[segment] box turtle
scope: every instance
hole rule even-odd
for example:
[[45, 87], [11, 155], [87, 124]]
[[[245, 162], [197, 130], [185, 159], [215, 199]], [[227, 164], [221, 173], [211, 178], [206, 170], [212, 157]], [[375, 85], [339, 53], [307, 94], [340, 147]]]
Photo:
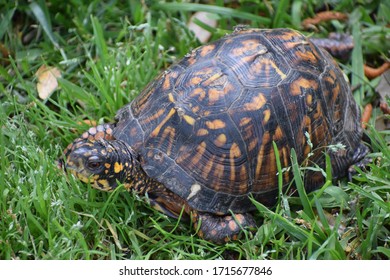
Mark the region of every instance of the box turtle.
[[[132, 102], [118, 111], [115, 123], [104, 124], [91, 128], [65, 149], [63, 167], [80, 179], [101, 190], [112, 190], [122, 183], [126, 189], [147, 195], [152, 206], [172, 217], [178, 217], [182, 211], [191, 219], [200, 237], [215, 243], [223, 243], [237, 238], [243, 227], [253, 228], [257, 225], [251, 214], [255, 209], [250, 197], [268, 206], [275, 204], [278, 194], [277, 162], [273, 142], [277, 148], [282, 169], [290, 166], [291, 150], [295, 149], [299, 164], [308, 167], [325, 168], [325, 152], [329, 153], [334, 179], [347, 175], [350, 167], [361, 163], [369, 149], [362, 144], [362, 131], [360, 123], [360, 111], [352, 96], [350, 88], [342, 72], [330, 55], [297, 31], [286, 29], [261, 29], [237, 28], [233, 33], [214, 42], [194, 50], [151, 82]], [[311, 191], [323, 185], [325, 176], [313, 168], [307, 168], [304, 179], [306, 191]], [[283, 187], [287, 187], [292, 180], [292, 173], [286, 170], [283, 174]], [[343, 148], [333, 152], [328, 146], [342, 144]]]

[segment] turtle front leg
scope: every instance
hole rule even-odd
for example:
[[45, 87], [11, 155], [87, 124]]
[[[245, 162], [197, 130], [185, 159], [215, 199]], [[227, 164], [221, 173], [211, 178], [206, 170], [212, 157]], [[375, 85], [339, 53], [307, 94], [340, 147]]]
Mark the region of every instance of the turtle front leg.
[[251, 214], [247, 213], [239, 214], [235, 214], [234, 217], [231, 215], [220, 216], [207, 213], [203, 213], [192, 211], [192, 218], [196, 231], [199, 227], [198, 235], [202, 238], [208, 241], [218, 244], [222, 244], [232, 240], [237, 240], [239, 235], [243, 228], [255, 228], [256, 224], [254, 219]]

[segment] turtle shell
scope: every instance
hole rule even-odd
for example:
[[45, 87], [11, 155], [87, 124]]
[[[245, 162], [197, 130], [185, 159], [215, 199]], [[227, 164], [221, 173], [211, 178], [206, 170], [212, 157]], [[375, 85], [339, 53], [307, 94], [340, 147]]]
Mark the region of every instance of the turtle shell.
[[[274, 203], [278, 193], [277, 159], [283, 168], [290, 166], [291, 149], [295, 149], [299, 165], [324, 167], [326, 146], [342, 143], [346, 148], [331, 155], [334, 177], [344, 176], [353, 159], [354, 152], [360, 144], [362, 133], [360, 126], [360, 113], [343, 74], [332, 58], [323, 50], [311, 43], [309, 39], [297, 32], [289, 29], [241, 29], [217, 41], [194, 50], [151, 82], [137, 98], [118, 112], [114, 136], [130, 145], [138, 154], [143, 169], [148, 176], [164, 184], [167, 188], [181, 197], [194, 209], [217, 214], [248, 212], [254, 208], [249, 196], [269, 206]], [[317, 188], [325, 181], [321, 172], [307, 171], [304, 180], [308, 191]], [[294, 176], [286, 170], [283, 174], [283, 187], [288, 186]], [[280, 159], [275, 158], [274, 142], [277, 148]]]

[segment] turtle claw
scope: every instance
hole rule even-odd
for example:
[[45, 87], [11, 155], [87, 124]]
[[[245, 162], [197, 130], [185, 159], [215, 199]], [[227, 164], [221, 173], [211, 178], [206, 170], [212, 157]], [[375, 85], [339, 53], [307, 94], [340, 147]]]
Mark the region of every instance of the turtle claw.
[[223, 244], [233, 240], [237, 240], [240, 234], [244, 228], [252, 229], [256, 227], [255, 221], [251, 214], [247, 213], [237, 214], [233, 215], [219, 216], [214, 214], [193, 212], [192, 217], [194, 224], [195, 229], [198, 229], [198, 235], [205, 240], [210, 241], [216, 244]]

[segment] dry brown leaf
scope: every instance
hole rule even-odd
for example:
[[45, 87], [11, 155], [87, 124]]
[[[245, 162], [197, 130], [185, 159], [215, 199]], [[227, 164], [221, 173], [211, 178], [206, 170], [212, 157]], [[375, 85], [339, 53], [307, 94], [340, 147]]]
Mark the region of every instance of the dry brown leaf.
[[368, 103], [364, 108], [361, 119], [362, 128], [366, 129], [367, 125], [367, 124], [371, 118], [373, 109], [373, 107], [371, 103]]
[[210, 26], [215, 28], [217, 25], [217, 20], [213, 18], [213, 15], [209, 13], [205, 12], [197, 12], [195, 13], [194, 13], [190, 20], [188, 24], [188, 29], [194, 32], [195, 36], [201, 43], [205, 43], [210, 39], [211, 35], [211, 33], [198, 25], [194, 22], [194, 18]]
[[390, 62], [385, 62], [385, 63], [380, 66], [381, 67], [375, 68], [369, 67], [368, 65], [364, 65], [364, 72], [366, 77], [370, 79], [376, 78], [377, 77], [381, 75], [390, 68]]
[[43, 100], [45, 100], [50, 97], [53, 92], [58, 88], [58, 83], [57, 78], [61, 77], [61, 72], [56, 67], [52, 67], [44, 65], [42, 65], [35, 74], [38, 80], [37, 86], [38, 96]]
[[303, 21], [302, 24], [305, 29], [307, 29], [316, 25], [322, 22], [333, 20], [339, 20], [344, 21], [348, 19], [348, 15], [340, 12], [330, 11], [325, 11], [317, 13], [313, 18], [308, 18]]

